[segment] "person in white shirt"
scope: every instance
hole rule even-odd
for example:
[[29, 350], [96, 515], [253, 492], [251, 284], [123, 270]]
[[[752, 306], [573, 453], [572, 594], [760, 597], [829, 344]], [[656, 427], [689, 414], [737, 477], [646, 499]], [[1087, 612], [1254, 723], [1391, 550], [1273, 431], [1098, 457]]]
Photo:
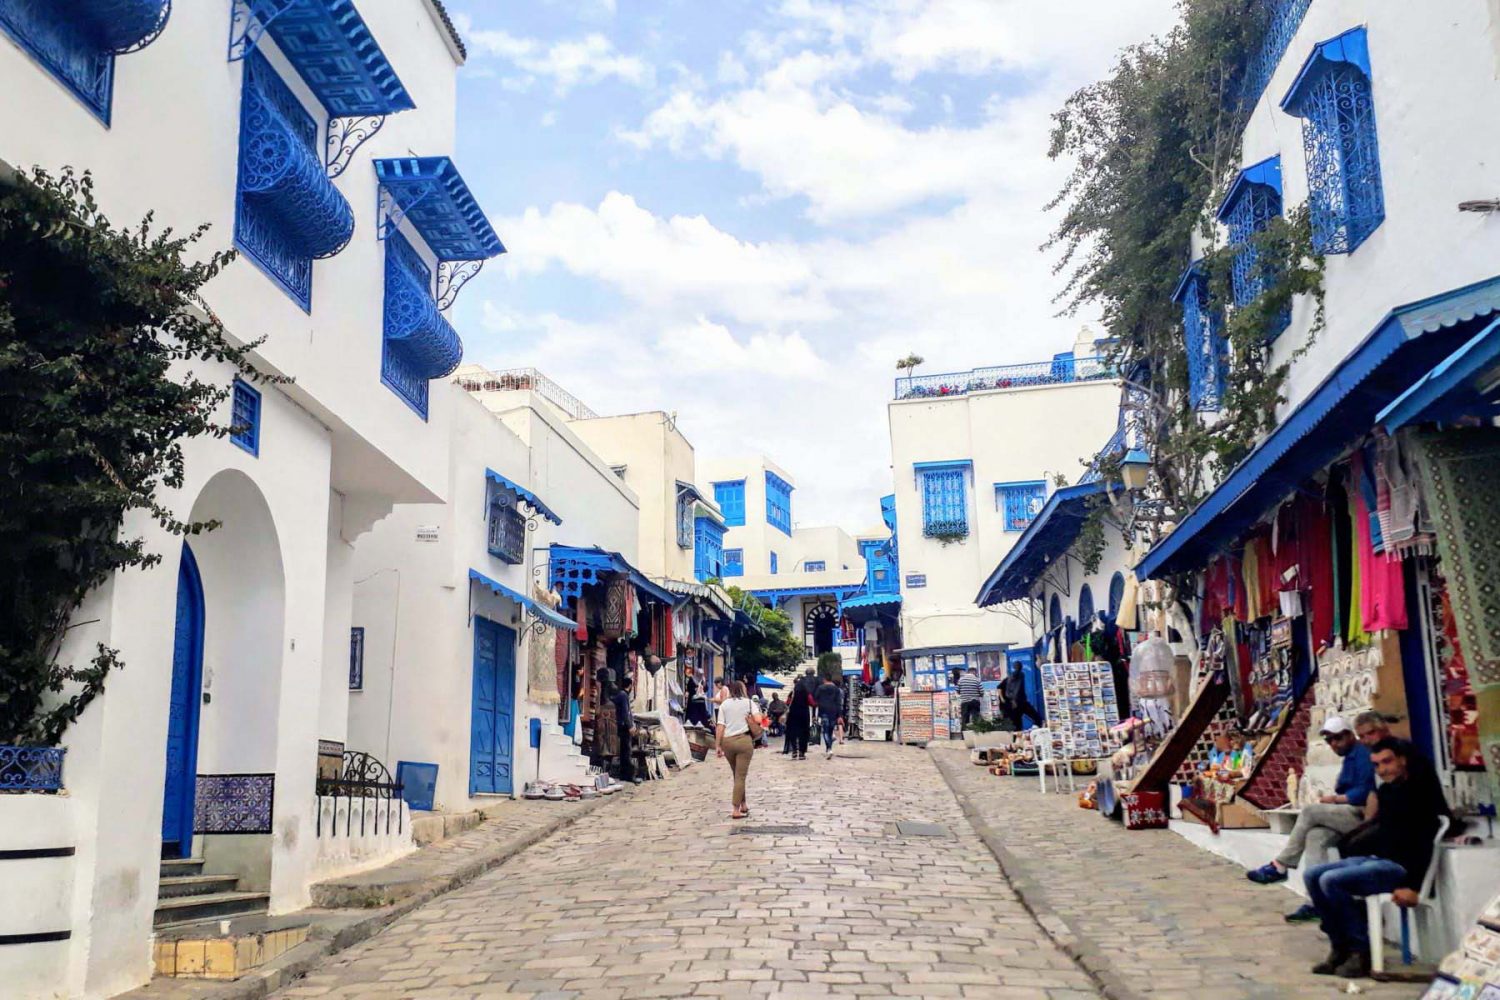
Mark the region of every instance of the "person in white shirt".
[[755, 739], [760, 729], [754, 705], [747, 696], [744, 684], [738, 680], [729, 680], [727, 684], [729, 697], [719, 705], [716, 732], [716, 755], [728, 759], [733, 775], [732, 818], [739, 819], [749, 815], [746, 800], [746, 778], [754, 750]]

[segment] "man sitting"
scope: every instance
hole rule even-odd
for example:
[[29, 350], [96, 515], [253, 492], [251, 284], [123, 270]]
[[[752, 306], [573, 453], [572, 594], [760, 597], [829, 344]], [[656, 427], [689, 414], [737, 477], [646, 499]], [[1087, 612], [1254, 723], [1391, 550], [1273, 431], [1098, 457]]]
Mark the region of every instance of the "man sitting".
[[1382, 947], [1384, 943], [1369, 941], [1364, 897], [1389, 892], [1400, 907], [1418, 903], [1418, 890], [1431, 863], [1438, 818], [1448, 812], [1441, 788], [1433, 772], [1412, 768], [1410, 743], [1389, 737], [1376, 744], [1370, 756], [1381, 783], [1371, 799], [1371, 818], [1349, 833], [1338, 845], [1343, 859], [1309, 868], [1304, 877], [1307, 890], [1332, 946], [1328, 958], [1311, 969], [1316, 974], [1355, 978], [1369, 975], [1371, 947]]
[[[1343, 717], [1333, 716], [1327, 719], [1320, 732], [1324, 740], [1343, 760], [1333, 794], [1322, 796], [1319, 802], [1302, 807], [1284, 850], [1272, 861], [1247, 873], [1247, 879], [1262, 884], [1284, 881], [1288, 876], [1288, 868], [1301, 866], [1305, 858], [1307, 868], [1329, 861], [1331, 849], [1341, 836], [1354, 830], [1365, 818], [1365, 807], [1376, 782], [1368, 748], [1359, 742], [1352, 727]], [[1290, 922], [1306, 922], [1318, 918], [1313, 906], [1304, 904], [1285, 918]]]

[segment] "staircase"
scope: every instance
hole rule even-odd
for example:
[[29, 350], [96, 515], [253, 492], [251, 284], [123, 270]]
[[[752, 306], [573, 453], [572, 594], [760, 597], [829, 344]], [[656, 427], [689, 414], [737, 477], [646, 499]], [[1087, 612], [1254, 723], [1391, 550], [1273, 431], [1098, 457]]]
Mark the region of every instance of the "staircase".
[[163, 859], [160, 868], [158, 900], [153, 923], [157, 931], [252, 914], [264, 914], [268, 912], [269, 894], [264, 892], [239, 891], [239, 876], [203, 874], [203, 859]]
[[[588, 784], [592, 782], [588, 761], [558, 723], [543, 721], [541, 736], [541, 780], [559, 784]], [[519, 754], [513, 765], [517, 788], [536, 778], [537, 761], [536, 750], [527, 746], [523, 757]]]

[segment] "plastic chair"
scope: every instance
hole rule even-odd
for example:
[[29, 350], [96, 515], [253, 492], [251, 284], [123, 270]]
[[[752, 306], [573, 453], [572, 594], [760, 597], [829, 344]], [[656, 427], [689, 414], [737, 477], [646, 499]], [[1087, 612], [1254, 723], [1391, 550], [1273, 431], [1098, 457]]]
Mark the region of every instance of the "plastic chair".
[[1049, 766], [1053, 769], [1054, 786], [1055, 790], [1061, 791], [1061, 782], [1058, 767], [1066, 772], [1069, 780], [1069, 792], [1075, 791], [1071, 765], [1055, 755], [1050, 728], [1037, 727], [1028, 731], [1027, 735], [1030, 739], [1034, 749], [1039, 778], [1041, 785], [1041, 791], [1045, 794], [1047, 790], [1046, 781], [1047, 770]]
[[[1391, 892], [1365, 896], [1371, 955], [1371, 970], [1377, 973], [1384, 971], [1383, 905], [1394, 900]], [[1439, 863], [1441, 843], [1449, 827], [1449, 817], [1439, 817], [1438, 827], [1433, 841], [1434, 849], [1418, 893], [1418, 901], [1412, 909], [1419, 910], [1424, 907], [1436, 908], [1435, 884]], [[1421, 951], [1416, 929], [1421, 920], [1411, 921], [1407, 907], [1398, 907], [1400, 914], [1402, 963], [1412, 965], [1414, 952]]]

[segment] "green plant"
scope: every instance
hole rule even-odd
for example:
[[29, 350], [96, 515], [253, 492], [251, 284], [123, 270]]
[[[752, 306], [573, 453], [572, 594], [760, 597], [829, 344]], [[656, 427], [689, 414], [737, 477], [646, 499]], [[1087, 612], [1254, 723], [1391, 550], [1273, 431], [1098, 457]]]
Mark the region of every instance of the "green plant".
[[752, 595], [735, 586], [726, 588], [735, 607], [745, 612], [752, 622], [748, 627], [738, 626], [733, 630], [732, 641], [735, 668], [740, 677], [751, 677], [763, 673], [784, 673], [798, 666], [805, 656], [804, 642], [794, 635], [790, 618], [783, 611], [767, 607]]
[[224, 363], [257, 380], [246, 359], [254, 344], [235, 346], [199, 298], [199, 290], [232, 259], [232, 253], [211, 253], [205, 261], [190, 257], [206, 226], [184, 236], [154, 226], [151, 215], [134, 228], [116, 228], [98, 209], [89, 175], [64, 169], [57, 178], [41, 171], [0, 181], [0, 504], [0, 743], [57, 744], [72, 721], [102, 692], [107, 674], [123, 666], [117, 651], [100, 643], [90, 662], [59, 663], [62, 640], [85, 597], [121, 569], [154, 567], [163, 557], [122, 531], [127, 512], [144, 511], [170, 533], [195, 535], [214, 524], [182, 522], [156, 500], [157, 490], [182, 486], [186, 464], [181, 442], [202, 435], [223, 436], [231, 429], [214, 423], [214, 412], [230, 390], [195, 373], [205, 362]]
[[817, 673], [820, 678], [838, 683], [842, 681], [843, 658], [837, 652], [826, 652], [817, 657], [816, 666]]

